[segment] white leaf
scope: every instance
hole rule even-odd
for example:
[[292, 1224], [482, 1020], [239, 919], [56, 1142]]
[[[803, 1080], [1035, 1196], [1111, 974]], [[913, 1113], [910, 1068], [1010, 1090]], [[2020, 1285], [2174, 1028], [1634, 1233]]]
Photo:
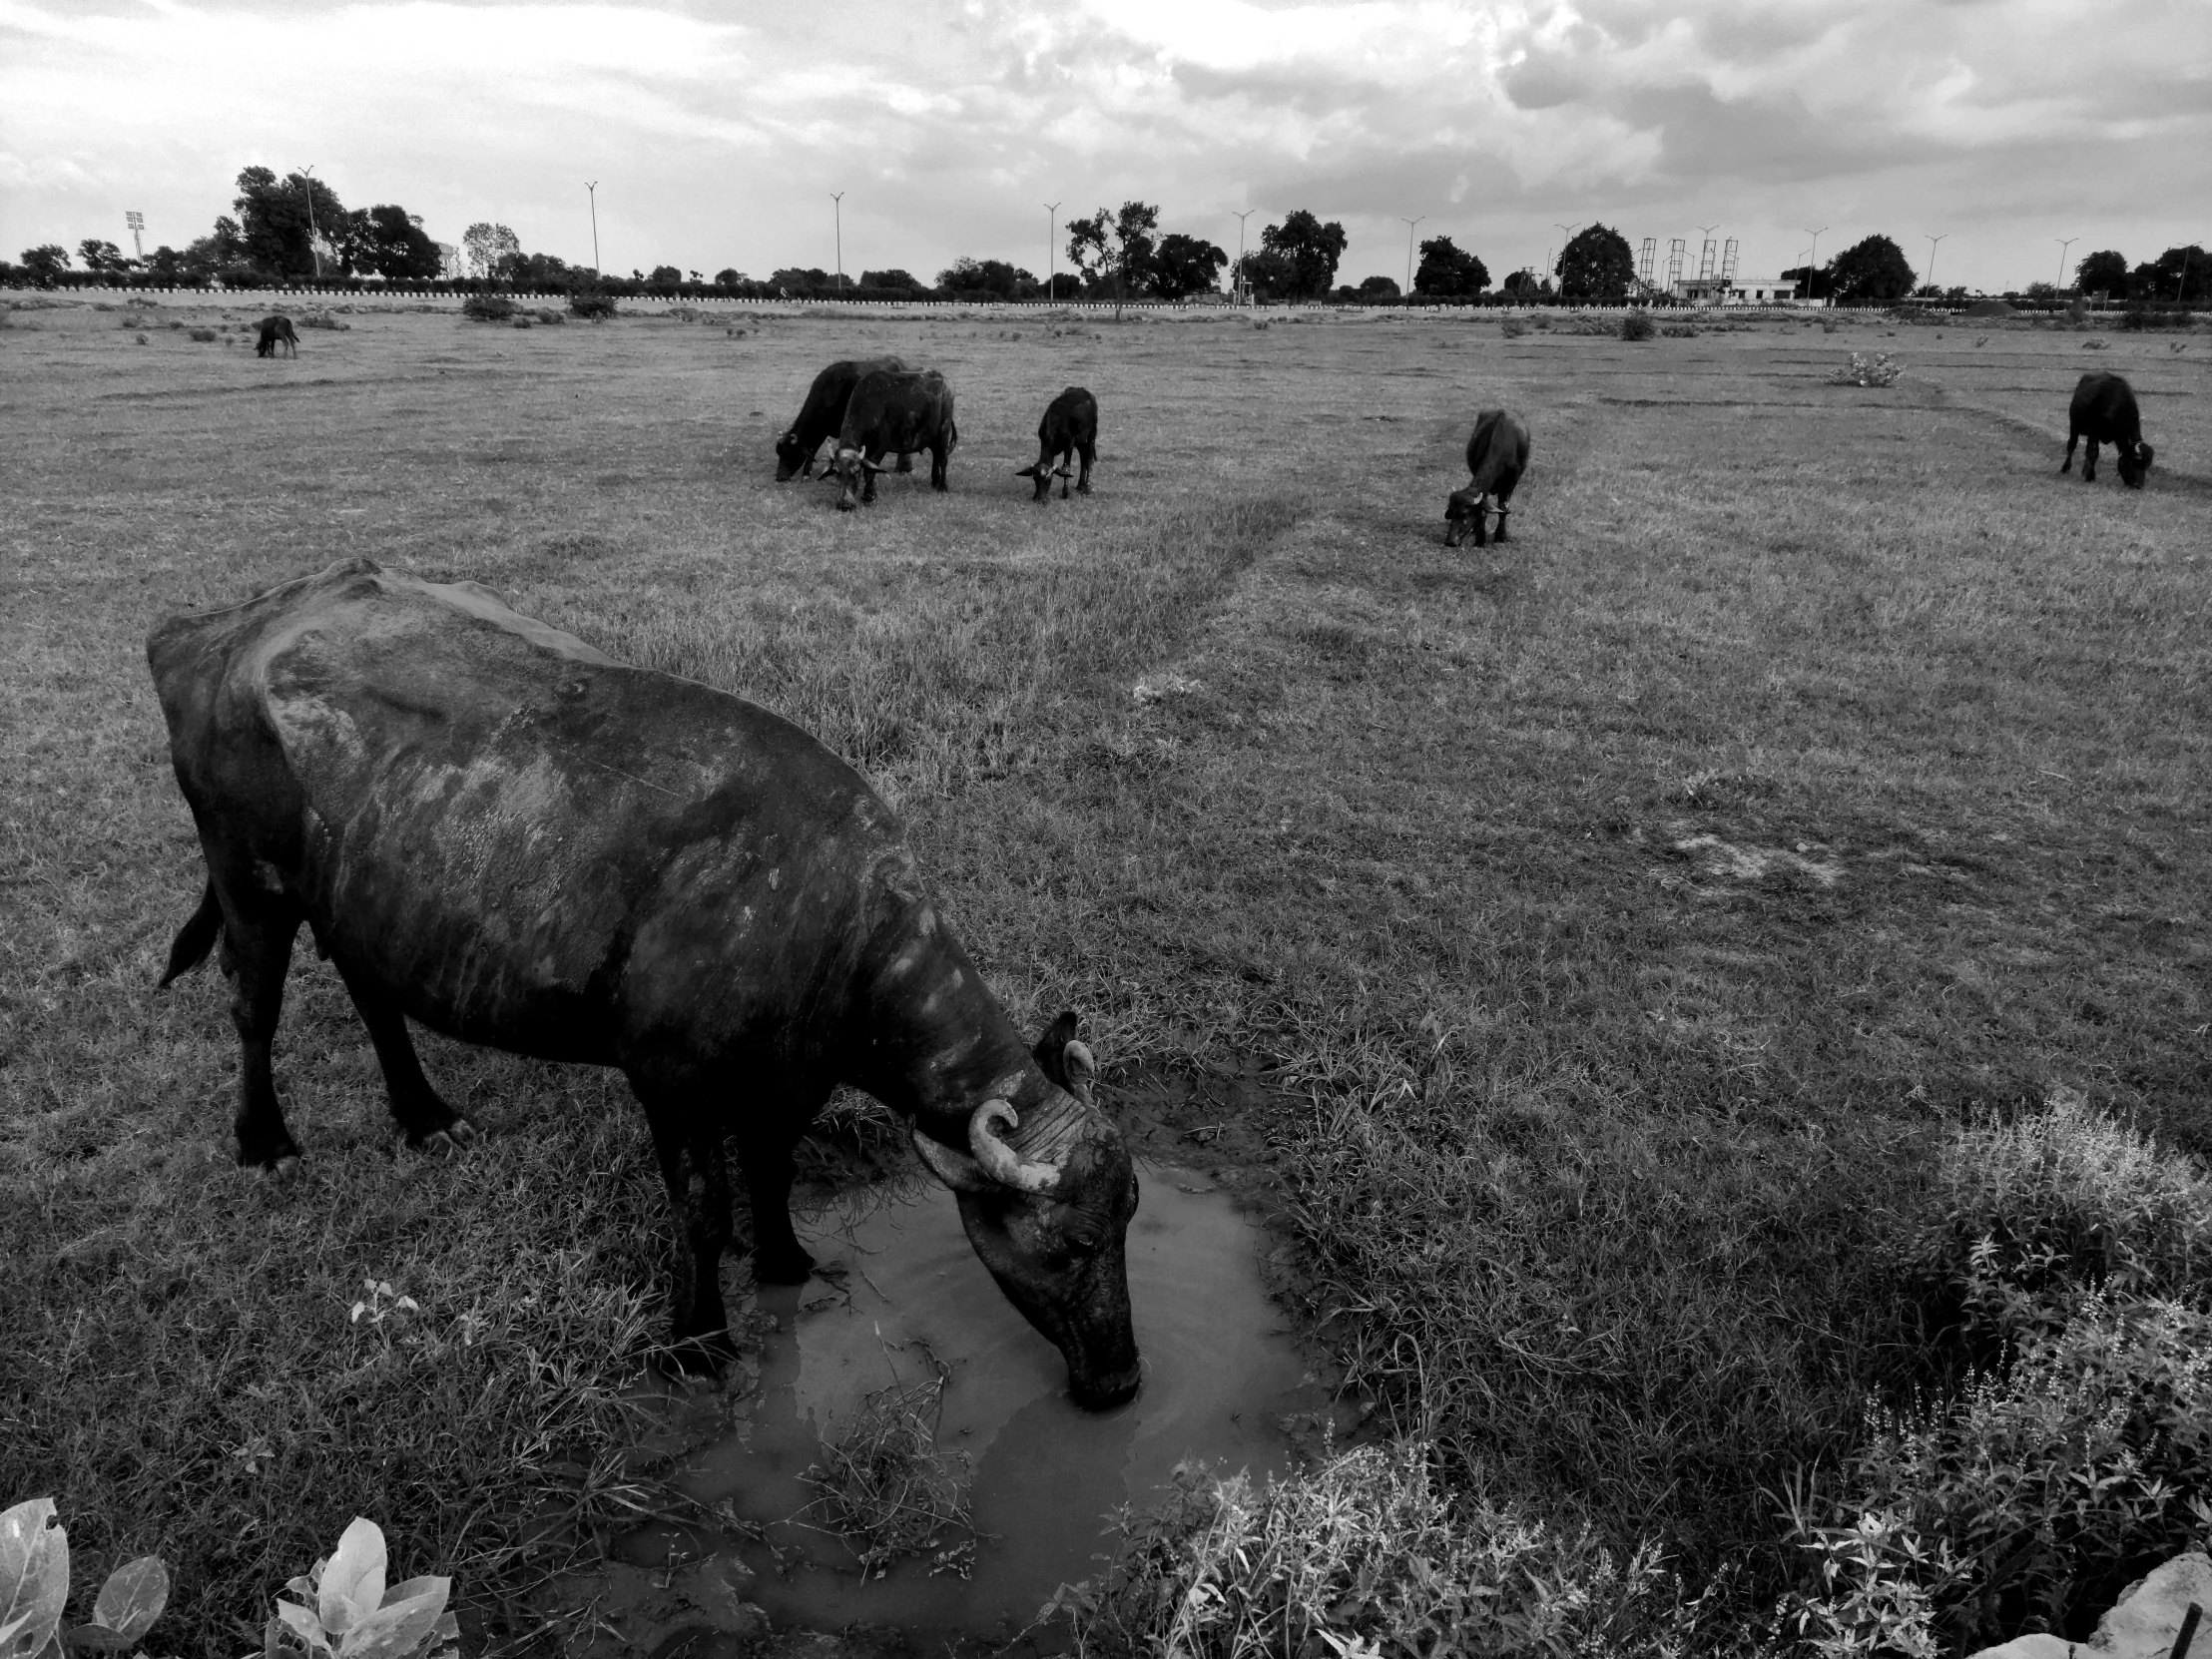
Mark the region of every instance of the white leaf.
[[31, 1659], [51, 1644], [66, 1604], [69, 1579], [67, 1531], [54, 1521], [55, 1505], [49, 1497], [26, 1501], [0, 1513], [0, 1659]]
[[111, 1573], [96, 1599], [92, 1621], [115, 1630], [134, 1641], [143, 1636], [165, 1607], [172, 1585], [164, 1563], [156, 1556], [146, 1556], [127, 1562]]
[[431, 1579], [431, 1590], [402, 1600], [387, 1601], [382, 1607], [367, 1615], [341, 1640], [338, 1651], [342, 1659], [405, 1659], [414, 1652], [438, 1621], [449, 1591], [449, 1579]]
[[276, 1603], [276, 1613], [286, 1627], [298, 1636], [311, 1654], [326, 1654], [330, 1652], [329, 1642], [322, 1626], [312, 1609], [293, 1603], [279, 1600]]
[[318, 1610], [323, 1630], [332, 1637], [340, 1636], [381, 1605], [385, 1585], [386, 1549], [381, 1529], [372, 1521], [357, 1515], [348, 1525], [320, 1578]]

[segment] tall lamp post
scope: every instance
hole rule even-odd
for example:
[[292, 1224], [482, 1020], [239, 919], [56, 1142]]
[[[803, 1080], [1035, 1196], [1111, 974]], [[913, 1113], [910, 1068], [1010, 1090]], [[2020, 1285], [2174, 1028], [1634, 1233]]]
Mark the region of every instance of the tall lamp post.
[[594, 249], [593, 269], [595, 277], [603, 276], [599, 241], [596, 222], [596, 181], [587, 182], [587, 189]]
[[2052, 239], [2060, 244], [2061, 254], [2058, 269], [2058, 286], [2061, 292], [2065, 290], [2066, 255], [2072, 241], [2080, 240], [2078, 236], [2073, 238]]
[[316, 280], [320, 281], [318, 231], [315, 224], [312, 185], [313, 166], [310, 165], [301, 171], [306, 187], [307, 206], [310, 222], [310, 254]]
[[843, 192], [831, 193], [833, 209], [835, 240], [836, 274], [838, 290], [842, 291], [841, 251], [841, 197]]
[[1413, 264], [1414, 228], [1425, 219], [1425, 215], [1412, 219], [1400, 219], [1408, 225], [1408, 238], [1407, 273], [1404, 294], [1408, 299], [1413, 291]]
[[1817, 254], [1818, 236], [1826, 231], [1827, 226], [1816, 230], [1806, 229], [1811, 240], [1811, 249], [1807, 263], [1807, 294], [1809, 298], [1815, 297], [1812, 290], [1817, 267]]
[[1054, 240], [1056, 232], [1055, 217], [1061, 202], [1044, 205], [1047, 216], [1047, 251], [1048, 276], [1046, 288], [1046, 300], [1056, 299], [1056, 250]]
[[1246, 246], [1246, 222], [1255, 210], [1247, 210], [1234, 216], [1240, 220], [1240, 234], [1238, 260], [1236, 277], [1233, 287], [1241, 287], [1248, 295], [1250, 291], [1250, 284], [1244, 271], [1244, 265]]
[[[1562, 231], [1563, 237], [1560, 253], [1560, 260], [1563, 265], [1565, 251], [1579, 225], [1565, 225], [1554, 222], [1556, 228]], [[1561, 276], [1559, 292], [1563, 298], [1563, 273]], [[1546, 259], [1548, 268], [1550, 261], [1548, 250]]]
[[1934, 286], [1933, 281], [1939, 242], [1946, 239], [1948, 233], [1940, 235], [1932, 235], [1924, 234], [1925, 239], [1931, 242], [1931, 257], [1927, 280], [1929, 285]]

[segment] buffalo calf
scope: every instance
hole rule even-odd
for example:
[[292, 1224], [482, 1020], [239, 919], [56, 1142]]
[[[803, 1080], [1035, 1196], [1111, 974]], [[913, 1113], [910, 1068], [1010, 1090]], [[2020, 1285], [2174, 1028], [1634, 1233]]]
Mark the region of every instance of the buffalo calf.
[[2061, 473], [2071, 471], [2076, 442], [2087, 439], [2082, 475], [2084, 481], [2094, 482], [2099, 445], [2108, 442], [2114, 446], [2119, 474], [2124, 486], [2140, 489], [2153, 459], [2153, 448], [2141, 439], [2139, 409], [2132, 389], [2125, 377], [2109, 372], [2084, 373], [2074, 390], [2069, 409], [2069, 433]]
[[1062, 479], [1062, 499], [1069, 498], [1067, 463], [1071, 456], [1080, 458], [1080, 475], [1073, 487], [1081, 493], [1090, 493], [1090, 476], [1095, 460], [1098, 413], [1095, 398], [1085, 388], [1070, 385], [1049, 404], [1036, 429], [1041, 452], [1032, 466], [1017, 470], [1015, 475], [1034, 479], [1033, 501], [1048, 500], [1050, 478]]
[[1520, 419], [1501, 409], [1480, 410], [1466, 449], [1466, 462], [1471, 474], [1470, 483], [1448, 496], [1445, 544], [1456, 548], [1470, 531], [1475, 546], [1485, 546], [1487, 517], [1494, 505], [1497, 542], [1506, 542], [1507, 504], [1527, 463], [1530, 445], [1528, 434]]
[[288, 317], [277, 314], [263, 319], [259, 326], [258, 356], [267, 357], [274, 355], [278, 343], [288, 343], [292, 355], [296, 357], [298, 341], [293, 325]]

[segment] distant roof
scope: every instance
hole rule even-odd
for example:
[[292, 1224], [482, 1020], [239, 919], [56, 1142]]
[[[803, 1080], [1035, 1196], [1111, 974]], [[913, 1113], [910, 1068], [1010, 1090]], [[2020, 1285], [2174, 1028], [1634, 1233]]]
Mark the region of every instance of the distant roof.
[[1983, 299], [1967, 307], [1961, 315], [1971, 318], [1986, 318], [2009, 317], [2019, 314], [2014, 306], [2000, 299]]

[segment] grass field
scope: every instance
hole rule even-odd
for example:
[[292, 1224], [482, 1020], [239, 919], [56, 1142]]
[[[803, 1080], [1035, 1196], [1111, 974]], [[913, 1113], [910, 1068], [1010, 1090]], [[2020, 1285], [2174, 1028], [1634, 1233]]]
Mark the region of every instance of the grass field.
[[[236, 1050], [218, 974], [150, 990], [202, 877], [140, 649], [150, 624], [357, 554], [478, 581], [616, 655], [739, 691], [795, 718], [865, 769], [900, 810], [954, 924], [1025, 1023], [1073, 1005], [1112, 1077], [1197, 1079], [1185, 1116], [1268, 1177], [1305, 1316], [1380, 1420], [1434, 1437], [1453, 1488], [1664, 1543], [1695, 1582], [1726, 1561], [1784, 1575], [1772, 1492], [1856, 1435], [1865, 1392], [1908, 1367], [1883, 1245], [1919, 1198], [1941, 1129], [2072, 1087], [2180, 1149], [2212, 1154], [2211, 409], [2203, 344], [2049, 330], [1775, 323], [1639, 344], [1436, 319], [1128, 321], [725, 315], [512, 329], [431, 313], [355, 311], [281, 361], [168, 326], [224, 314], [173, 302], [136, 313], [71, 304], [16, 312], [0, 336], [0, 749], [10, 782], [0, 807], [0, 1502], [55, 1495], [83, 1565], [158, 1548], [180, 1575], [164, 1634], [180, 1652], [251, 1637], [273, 1592], [365, 1511], [394, 1539], [394, 1574], [452, 1570], [475, 1615], [549, 1566], [530, 1517], [574, 1512], [584, 1539], [622, 1514], [623, 1388], [659, 1329], [663, 1217], [642, 1123], [618, 1080], [428, 1042], [424, 1060], [488, 1144], [449, 1162], [394, 1154], [371, 1053], [332, 973], [302, 950], [278, 1044], [278, 1080], [308, 1163], [288, 1186], [239, 1176], [228, 1149]], [[852, 516], [817, 483], [774, 484], [771, 445], [822, 362], [887, 349], [942, 368], [960, 400], [949, 497], [896, 477]], [[1475, 408], [1502, 401], [1534, 438], [1508, 546], [1446, 550], [1440, 520]], [[2145, 491], [2057, 476], [2067, 393], [2088, 365], [2129, 374], [2159, 459]], [[1096, 496], [1034, 507], [1022, 478], [1040, 408], [1066, 383], [1089, 385], [1103, 410]], [[1908, 375], [1884, 390], [1824, 383], [1852, 349], [1898, 352]], [[352, 1321], [369, 1279], [420, 1308]]]

